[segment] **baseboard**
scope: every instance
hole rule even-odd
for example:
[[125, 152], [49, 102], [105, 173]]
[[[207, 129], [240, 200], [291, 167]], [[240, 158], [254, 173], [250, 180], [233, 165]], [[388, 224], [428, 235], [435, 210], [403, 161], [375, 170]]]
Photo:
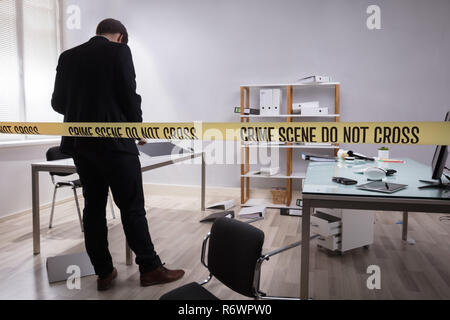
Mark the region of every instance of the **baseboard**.
[[[6, 221], [25, 215], [31, 214], [32, 213], [32, 209], [28, 209], [26, 210], [17, 212], [5, 215], [1, 217], [0, 218], [0, 223]], [[70, 201], [74, 201], [74, 197], [72, 196], [73, 197], [68, 197], [61, 200], [59, 200], [55, 202], [55, 206], [63, 204]], [[47, 209], [51, 207], [51, 202], [45, 204], [40, 206], [40, 210], [42, 210]], [[78, 197], [80, 199], [82, 198], [82, 194], [79, 194]]]
[[[201, 186], [167, 184], [154, 184], [146, 183], [144, 186], [144, 191], [146, 195], [157, 195], [164, 196], [171, 195], [191, 197], [200, 197], [201, 190]], [[206, 187], [206, 203], [208, 206], [208, 199], [219, 199], [217, 200], [236, 199], [238, 204], [240, 197], [240, 188], [230, 187]], [[251, 189], [251, 194], [253, 198], [271, 199], [270, 189]], [[32, 213], [31, 209], [26, 210], [10, 214], [0, 217], [0, 223], [23, 215], [27, 215]], [[73, 196], [64, 199], [56, 201], [55, 205], [59, 205], [74, 200]], [[51, 202], [40, 206], [40, 210], [51, 208]], [[78, 194], [79, 199], [81, 199], [83, 194]]]
[[[144, 192], [149, 195], [169, 195], [192, 196], [199, 196], [201, 192], [201, 187], [199, 186], [186, 185], [166, 184], [157, 184], [146, 183], [144, 186]], [[209, 197], [221, 196], [234, 198], [240, 196], [240, 188], [224, 187], [206, 187], [206, 196]]]
[[[144, 186], [144, 192], [148, 195], [160, 195], [165, 196], [169, 195], [186, 196], [199, 196], [201, 191], [201, 187], [199, 186], [186, 185], [166, 184], [157, 184], [146, 183]], [[206, 199], [211, 198], [222, 198], [220, 199], [232, 198], [230, 199], [240, 198], [241, 192], [240, 188], [232, 187], [211, 187], [207, 186], [206, 189]], [[253, 197], [265, 199], [271, 199], [270, 189], [251, 189], [252, 198]]]

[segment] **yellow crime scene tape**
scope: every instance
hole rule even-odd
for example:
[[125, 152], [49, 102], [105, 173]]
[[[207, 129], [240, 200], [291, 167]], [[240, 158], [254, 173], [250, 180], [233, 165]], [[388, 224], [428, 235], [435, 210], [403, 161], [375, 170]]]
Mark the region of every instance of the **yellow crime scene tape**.
[[296, 122], [290, 123], [282, 122], [272, 123], [259, 122], [255, 123], [217, 122], [157, 123], [66, 123], [0, 122], [0, 134], [41, 135], [49, 135], [73, 137], [120, 138], [139, 138], [165, 140], [202, 140], [209, 141], [218, 140], [256, 142], [315, 143], [380, 144], [425, 145], [450, 145], [450, 122], [327, 122]]

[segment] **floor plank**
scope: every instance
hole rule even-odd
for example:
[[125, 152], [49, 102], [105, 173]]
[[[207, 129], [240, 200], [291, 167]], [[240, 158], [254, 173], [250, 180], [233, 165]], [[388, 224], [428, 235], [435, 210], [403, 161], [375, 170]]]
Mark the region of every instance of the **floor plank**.
[[[211, 225], [198, 222], [208, 214], [198, 210], [200, 203], [197, 197], [179, 195], [165, 196], [146, 194], [147, 217], [153, 241], [160, 256], [169, 268], [184, 268], [187, 276], [175, 283], [145, 288], [139, 287], [139, 273], [136, 265], [126, 266], [125, 262], [124, 233], [120, 222], [119, 211], [116, 207], [117, 220], [112, 219], [108, 208], [109, 243], [112, 255], [119, 274], [115, 288], [105, 292], [96, 292], [96, 276], [83, 277], [81, 281], [82, 290], [68, 290], [65, 283], [48, 284], [45, 262], [47, 257], [84, 251], [84, 245], [73, 201], [65, 202], [57, 206], [53, 228], [48, 230], [49, 209], [41, 210], [41, 255], [34, 256], [32, 252], [31, 214], [23, 214], [0, 221], [0, 299], [157, 299], [164, 293], [181, 285], [194, 281], [201, 281], [207, 278], [208, 272], [200, 263], [201, 244]], [[313, 240], [311, 247], [311, 294], [314, 299], [450, 299], [450, 221], [439, 221], [439, 214], [409, 213], [409, 237], [417, 241], [414, 246], [401, 241], [401, 212], [376, 212], [374, 244], [368, 249], [356, 249], [348, 252], [343, 256], [318, 248]], [[299, 294], [300, 262], [300, 248], [296, 248], [264, 262], [261, 284], [262, 290], [270, 295], [295, 296]], [[277, 210], [268, 210], [265, 219], [253, 224], [265, 232], [264, 252], [295, 242], [300, 240], [301, 218], [281, 216]], [[206, 287], [221, 299], [247, 299], [213, 279]], [[366, 285], [368, 275], [366, 271], [369, 265], [381, 266], [381, 290], [369, 290]], [[208, 203], [224, 200], [219, 195], [207, 198]]]

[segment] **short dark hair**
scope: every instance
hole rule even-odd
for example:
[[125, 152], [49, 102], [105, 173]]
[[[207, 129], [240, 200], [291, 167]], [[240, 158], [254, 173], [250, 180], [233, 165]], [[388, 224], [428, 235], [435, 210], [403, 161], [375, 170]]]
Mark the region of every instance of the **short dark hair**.
[[127, 44], [128, 42], [128, 33], [126, 28], [120, 21], [113, 19], [109, 18], [100, 22], [98, 26], [97, 25], [96, 34], [98, 35], [111, 34], [118, 33], [122, 34], [122, 43]]

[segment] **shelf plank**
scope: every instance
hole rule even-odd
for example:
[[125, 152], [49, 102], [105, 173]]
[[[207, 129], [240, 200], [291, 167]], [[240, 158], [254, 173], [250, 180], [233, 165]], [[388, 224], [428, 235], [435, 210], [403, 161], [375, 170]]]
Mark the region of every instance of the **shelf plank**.
[[295, 118], [335, 118], [340, 117], [340, 114], [317, 115], [310, 115], [292, 114], [282, 114], [278, 115], [240, 115], [241, 118], [290, 118], [288, 117]]
[[280, 209], [284, 208], [301, 210], [301, 207], [299, 207], [294, 204], [295, 205], [290, 205], [288, 206], [284, 204], [275, 204], [271, 202], [272, 201], [265, 199], [251, 198], [250, 197], [245, 204], [241, 204], [241, 207], [260, 206], [264, 206], [267, 208], [271, 208]]
[[297, 82], [299, 83], [295, 83], [275, 84], [258, 84], [244, 85], [240, 87], [251, 88], [265, 88], [270, 87], [274, 88], [279, 87], [287, 87], [291, 86], [295, 88], [296, 87], [333, 87], [337, 85], [340, 85], [340, 82], [334, 82], [314, 83], [305, 83]]
[[275, 175], [267, 176], [268, 175], [255, 174], [259, 171], [252, 171], [246, 174], [240, 176], [243, 177], [261, 178], [270, 179], [303, 179], [307, 176], [306, 175], [305, 173], [293, 173], [291, 174], [293, 175], [289, 176], [279, 173]]

